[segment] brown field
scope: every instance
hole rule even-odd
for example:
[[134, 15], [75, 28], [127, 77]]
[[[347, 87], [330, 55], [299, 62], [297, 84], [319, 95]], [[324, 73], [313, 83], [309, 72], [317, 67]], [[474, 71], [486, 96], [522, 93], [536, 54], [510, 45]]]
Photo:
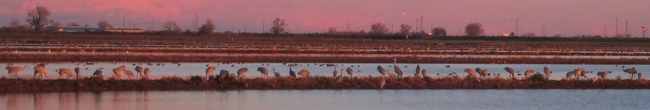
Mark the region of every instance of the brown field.
[[[215, 77], [211, 80], [206, 81], [203, 77], [193, 76], [191, 78], [167, 77], [161, 79], [151, 80], [103, 80], [95, 78], [86, 78], [78, 80], [69, 80], [65, 79], [53, 80], [37, 80], [15, 79], [0, 78], [0, 93], [27, 92], [55, 92], [78, 91], [115, 91], [168, 90], [277, 90], [300, 89], [380, 89], [380, 82], [383, 77], [356, 77], [352, 78], [346, 77], [340, 82], [337, 82], [334, 77], [326, 77], [320, 76], [305, 78], [299, 78], [295, 79], [290, 77], [270, 78], [237, 79], [233, 77], [227, 77], [220, 81]], [[650, 81], [644, 80], [613, 79], [593, 81], [589, 80], [532, 80], [526, 80], [503, 78], [481, 78], [480, 82], [472, 78], [462, 78], [458, 76], [452, 76], [448, 77], [428, 77], [424, 78], [416, 77], [407, 77], [392, 79], [386, 79], [384, 89], [650, 89]]]

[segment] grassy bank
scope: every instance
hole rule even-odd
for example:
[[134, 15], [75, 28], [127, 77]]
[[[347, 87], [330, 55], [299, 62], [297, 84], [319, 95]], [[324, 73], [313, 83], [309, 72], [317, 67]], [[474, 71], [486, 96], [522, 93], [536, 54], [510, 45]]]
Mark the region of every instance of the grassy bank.
[[[189, 78], [169, 77], [153, 80], [103, 80], [96, 78], [86, 78], [78, 80], [69, 80], [65, 79], [53, 80], [12, 79], [0, 78], [0, 93], [29, 92], [54, 92], [77, 91], [119, 91], [162, 90], [256, 90], [321, 89], [380, 89], [381, 77], [355, 77], [353, 78], [345, 77], [339, 82], [333, 77], [326, 77], [320, 76], [305, 78], [299, 78], [295, 79], [290, 77], [270, 78], [239, 79], [232, 77], [227, 77], [222, 80], [214, 77], [210, 80], [206, 80], [202, 77], [196, 76]], [[549, 81], [543, 80], [525, 80], [502, 78], [481, 78], [480, 81], [472, 78], [462, 78], [458, 76], [452, 76], [450, 77], [428, 77], [424, 78], [414, 77], [407, 77], [392, 79], [386, 79], [383, 89], [650, 89], [650, 81], [642, 80], [629, 80], [617, 79], [592, 81], [590, 80], [553, 80]]]

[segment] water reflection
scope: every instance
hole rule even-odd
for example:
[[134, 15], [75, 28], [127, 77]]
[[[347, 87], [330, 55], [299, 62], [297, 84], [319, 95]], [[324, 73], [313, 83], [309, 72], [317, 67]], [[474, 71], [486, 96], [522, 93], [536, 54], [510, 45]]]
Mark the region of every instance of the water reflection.
[[268, 109], [279, 110], [296, 109], [323, 110], [346, 109], [354, 110], [363, 109], [381, 110], [392, 109], [512, 109], [524, 109], [528, 108], [535, 109], [642, 109], [650, 107], [646, 102], [650, 101], [650, 90], [237, 90], [235, 91], [136, 91], [80, 92], [46, 93], [0, 94], [0, 107], [4, 107], [8, 110], [86, 110], [90, 109], [101, 110], [117, 110], [126, 109], [149, 110], [172, 109], [218, 109], [229, 110], [238, 109], [247, 110]]

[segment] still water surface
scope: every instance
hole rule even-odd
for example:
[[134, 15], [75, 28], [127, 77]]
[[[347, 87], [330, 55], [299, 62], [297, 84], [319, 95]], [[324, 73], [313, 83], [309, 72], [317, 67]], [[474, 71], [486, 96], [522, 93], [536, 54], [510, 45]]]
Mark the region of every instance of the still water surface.
[[[269, 69], [269, 76], [273, 78], [273, 73], [272, 68], [275, 68], [277, 72], [284, 76], [288, 76], [290, 67], [281, 63], [257, 63], [235, 64], [205, 63], [181, 63], [181, 65], [169, 63], [164, 63], [160, 66], [154, 65], [150, 66], [146, 63], [134, 62], [118, 62], [114, 64], [110, 62], [97, 62], [93, 65], [76, 65], [76, 63], [49, 63], [46, 67], [48, 70], [48, 75], [51, 80], [59, 77], [58, 73], [54, 71], [60, 68], [73, 69], [80, 66], [82, 76], [90, 76], [96, 69], [103, 68], [103, 74], [105, 78], [111, 77], [113, 68], [116, 68], [121, 65], [125, 65], [127, 70], [132, 70], [135, 74], [135, 69], [136, 65], [151, 69], [151, 74], [153, 78], [159, 78], [163, 76], [177, 76], [186, 78], [192, 75], [196, 75], [205, 76], [205, 72], [208, 64], [217, 68], [213, 73], [216, 75], [222, 69], [227, 70], [233, 73], [242, 68], [246, 68], [249, 70], [245, 75], [250, 78], [260, 77], [261, 73], [257, 71], [257, 67], [263, 67]], [[404, 73], [405, 76], [414, 76], [416, 65], [420, 65], [422, 69], [426, 69], [431, 77], [438, 77], [447, 76], [451, 73], [457, 73], [457, 75], [467, 75], [464, 69], [469, 68], [474, 69], [479, 68], [488, 70], [492, 74], [500, 74], [502, 78], [510, 76], [503, 68], [510, 67], [522, 74], [527, 70], [531, 70], [544, 74], [543, 69], [546, 65], [553, 73], [550, 79], [555, 80], [559, 80], [565, 77], [567, 72], [572, 71], [578, 68], [583, 68], [587, 71], [593, 71], [593, 73], [588, 73], [587, 77], [597, 77], [596, 72], [603, 71], [613, 71], [607, 78], [612, 79], [620, 76], [623, 78], [629, 78], [629, 74], [623, 72], [623, 68], [630, 68], [635, 67], [639, 72], [643, 73], [650, 72], [650, 65], [621, 65], [611, 64], [605, 65], [561, 64], [470, 64], [427, 64], [399, 63], [397, 64]], [[376, 66], [381, 66], [386, 69], [391, 73], [395, 73], [393, 63], [334, 63], [338, 66], [336, 70], [347, 75], [342, 69], [352, 68], [355, 76], [380, 76]], [[332, 72], [335, 70], [334, 67], [320, 66], [313, 63], [299, 63], [291, 69], [296, 72], [302, 69], [309, 70], [312, 76], [332, 76]], [[30, 78], [33, 76], [33, 69], [29, 69], [19, 72], [21, 77]], [[14, 63], [13, 65], [23, 67], [27, 65], [31, 68], [37, 63]], [[10, 77], [6, 74], [0, 74], [0, 77]], [[1, 63], [0, 67], [6, 66], [6, 63]], [[122, 75], [122, 79], [126, 79], [127, 75]], [[517, 78], [523, 77], [514, 73]]]
[[645, 109], [650, 108], [650, 90], [241, 90], [237, 91], [126, 91], [42, 93], [0, 94], [0, 109], [13, 110], [121, 110], [126, 109], [149, 110], [212, 110], [216, 109], [225, 110], [395, 110], [417, 110], [440, 109], [444, 110], [459, 109], [463, 110], [486, 109], [541, 109], [564, 110], [574, 110], [583, 109], [587, 110], [614, 109]]

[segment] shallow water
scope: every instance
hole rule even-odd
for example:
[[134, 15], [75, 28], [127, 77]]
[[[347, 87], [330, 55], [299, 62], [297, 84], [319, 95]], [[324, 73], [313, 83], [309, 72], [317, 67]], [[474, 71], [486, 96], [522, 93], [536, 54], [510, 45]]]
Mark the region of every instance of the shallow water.
[[556, 109], [574, 110], [581, 109], [591, 110], [598, 109], [648, 109], [649, 105], [650, 90], [240, 90], [238, 91], [126, 91], [90, 92], [39, 93], [9, 94], [0, 94], [0, 109], [15, 110], [87, 110], [91, 109], [100, 110], [119, 110], [123, 109], [156, 110], [166, 109], [179, 110], [213, 109], [228, 110], [310, 110], [360, 110], [364, 109], [373, 110], [391, 110], [395, 109], [404, 110], [411, 109], [415, 110], [436, 109], [461, 109], [465, 110], [478, 109]]
[[[159, 78], [163, 76], [177, 76], [186, 78], [192, 75], [196, 75], [205, 76], [206, 65], [209, 64], [218, 68], [212, 73], [218, 74], [221, 69], [227, 70], [233, 73], [242, 68], [247, 68], [249, 71], [244, 74], [250, 78], [261, 77], [261, 73], [257, 71], [257, 67], [263, 67], [269, 70], [269, 76], [274, 77], [272, 67], [283, 76], [289, 76], [289, 66], [279, 63], [258, 63], [236, 64], [204, 63], [181, 63], [181, 65], [169, 63], [163, 63], [164, 66], [158, 66], [154, 65], [150, 66], [145, 63], [142, 65], [138, 62], [118, 62], [114, 64], [110, 62], [97, 62], [93, 65], [85, 65], [81, 64], [77, 66], [73, 63], [49, 63], [46, 67], [48, 70], [48, 75], [51, 80], [60, 76], [54, 71], [60, 68], [68, 68], [73, 69], [80, 66], [82, 76], [90, 76], [97, 68], [103, 68], [103, 74], [106, 79], [112, 75], [112, 69], [122, 65], [127, 66], [127, 69], [134, 72], [135, 64], [146, 68], [151, 68], [151, 78]], [[531, 69], [544, 74], [543, 69], [546, 65], [553, 73], [550, 79], [557, 80], [564, 78], [568, 72], [578, 68], [583, 68], [587, 71], [593, 71], [593, 73], [588, 73], [587, 77], [597, 77], [596, 72], [609, 70], [613, 72], [607, 77], [611, 79], [621, 76], [623, 78], [629, 78], [629, 74], [623, 72], [623, 67], [628, 68], [635, 67], [639, 72], [644, 73], [650, 71], [650, 65], [593, 65], [571, 64], [480, 64], [419, 64], [422, 69], [426, 69], [429, 76], [435, 78], [447, 76], [454, 72], [461, 76], [468, 75], [463, 69], [470, 68], [473, 70], [478, 67], [482, 69], [486, 69], [493, 74], [499, 74], [500, 77], [505, 78], [510, 75], [503, 68], [510, 67], [522, 74], [527, 70]], [[394, 68], [392, 63], [336, 63], [338, 73], [348, 74], [340, 69], [352, 68], [355, 71], [353, 76], [380, 76], [376, 66], [381, 66], [386, 69], [391, 73], [395, 73]], [[320, 66], [313, 63], [298, 63], [298, 66], [292, 67], [292, 70], [297, 72], [303, 69], [309, 70], [312, 76], [332, 76], [332, 72], [335, 70], [334, 67]], [[405, 76], [414, 76], [415, 69], [418, 64], [403, 64], [399, 63], [397, 64], [404, 73]], [[26, 78], [31, 78], [33, 75], [33, 69], [27, 69], [20, 72], [20, 76]], [[23, 67], [26, 65], [31, 68], [36, 64], [34, 63], [14, 63], [14, 65]], [[6, 74], [2, 74], [3, 77], [10, 77]], [[123, 79], [128, 78], [126, 75], [122, 75]], [[3, 62], [0, 67], [7, 66]], [[515, 73], [515, 77], [522, 78]], [[446, 67], [448, 65], [451, 67]]]

